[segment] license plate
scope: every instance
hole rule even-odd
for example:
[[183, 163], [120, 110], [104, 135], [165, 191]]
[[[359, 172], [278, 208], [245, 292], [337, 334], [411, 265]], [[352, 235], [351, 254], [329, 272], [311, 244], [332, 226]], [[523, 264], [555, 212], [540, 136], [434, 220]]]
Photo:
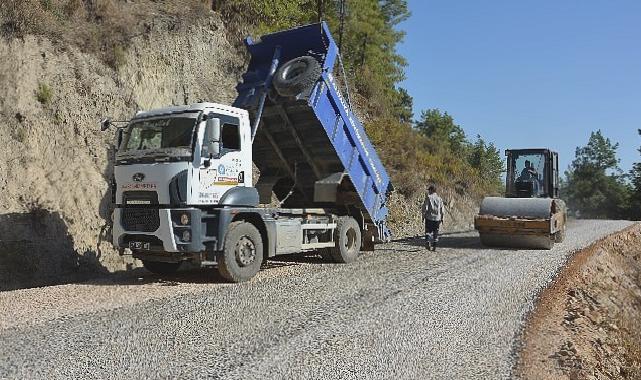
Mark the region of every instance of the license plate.
[[129, 248], [133, 250], [150, 250], [151, 246], [149, 242], [129, 242]]

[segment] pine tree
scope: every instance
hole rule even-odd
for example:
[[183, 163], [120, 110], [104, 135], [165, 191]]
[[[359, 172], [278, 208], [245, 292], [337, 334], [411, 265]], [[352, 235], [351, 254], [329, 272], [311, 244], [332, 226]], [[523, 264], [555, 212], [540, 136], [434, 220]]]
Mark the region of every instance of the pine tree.
[[466, 139], [466, 136], [463, 130], [459, 125], [455, 124], [453, 118], [446, 112], [442, 113], [439, 109], [428, 109], [421, 112], [420, 120], [417, 121], [415, 127], [418, 132], [429, 138], [432, 142], [435, 150], [449, 150], [460, 158], [465, 158], [466, 154], [466, 150], [469, 144]]
[[563, 193], [567, 200], [570, 209], [577, 216], [582, 218], [615, 219], [625, 218], [626, 213], [629, 191], [619, 166], [619, 161], [615, 154], [619, 143], [612, 143], [610, 139], [603, 136], [600, 130], [592, 132], [587, 145], [583, 147], [577, 147], [575, 157], [570, 168], [566, 173], [566, 179], [564, 183]]
[[[641, 220], [641, 162], [633, 163], [633, 167], [629, 174], [631, 181], [632, 188], [631, 192], [630, 201], [630, 206], [628, 212], [628, 218], [635, 220]], [[641, 137], [641, 129], [639, 129], [638, 132]], [[637, 149], [641, 155], [641, 148]]]
[[477, 141], [470, 146], [468, 160], [469, 164], [476, 170], [479, 178], [487, 184], [490, 189], [496, 189], [496, 192], [500, 192], [503, 185], [501, 179], [501, 174], [504, 170], [504, 163], [499, 151], [493, 143], [488, 143], [479, 135], [477, 135]]

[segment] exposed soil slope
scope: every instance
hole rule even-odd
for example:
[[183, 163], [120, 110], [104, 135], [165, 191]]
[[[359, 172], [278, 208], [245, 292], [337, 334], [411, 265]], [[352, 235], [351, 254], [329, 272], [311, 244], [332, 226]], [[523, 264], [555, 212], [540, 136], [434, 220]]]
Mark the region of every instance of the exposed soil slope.
[[542, 293], [524, 334], [524, 345], [520, 356], [519, 373], [523, 379], [641, 379], [641, 225], [637, 224], [622, 232], [604, 239], [577, 253], [553, 284]]

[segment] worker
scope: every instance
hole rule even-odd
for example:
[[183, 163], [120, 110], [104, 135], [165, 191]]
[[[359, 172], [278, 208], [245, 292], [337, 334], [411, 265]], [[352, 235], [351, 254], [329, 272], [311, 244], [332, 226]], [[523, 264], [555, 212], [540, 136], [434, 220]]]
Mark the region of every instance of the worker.
[[438, 236], [440, 224], [443, 223], [443, 217], [444, 213], [443, 206], [443, 201], [437, 193], [435, 185], [430, 185], [428, 188], [422, 210], [422, 217], [425, 224], [425, 232], [426, 248], [435, 251], [439, 236]]
[[539, 194], [540, 185], [537, 171], [534, 167], [531, 161], [527, 160], [525, 162], [525, 166], [521, 172], [521, 175], [518, 180], [524, 182], [532, 182], [532, 189], [533, 195], [538, 196]]
[[521, 180], [526, 181], [524, 180], [529, 180], [538, 178], [538, 174], [536, 170], [533, 166], [531, 162], [528, 160], [525, 161], [525, 166], [521, 172]]

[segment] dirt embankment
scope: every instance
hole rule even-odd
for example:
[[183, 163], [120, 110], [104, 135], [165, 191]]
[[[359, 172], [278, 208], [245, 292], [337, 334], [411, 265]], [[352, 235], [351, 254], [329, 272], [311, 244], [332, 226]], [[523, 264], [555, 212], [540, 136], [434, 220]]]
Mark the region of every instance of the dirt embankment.
[[641, 379], [641, 225], [637, 224], [617, 234], [602, 240], [575, 255], [553, 284], [541, 294], [537, 307], [531, 315], [523, 337], [523, 346], [520, 356], [518, 372], [523, 379]]

